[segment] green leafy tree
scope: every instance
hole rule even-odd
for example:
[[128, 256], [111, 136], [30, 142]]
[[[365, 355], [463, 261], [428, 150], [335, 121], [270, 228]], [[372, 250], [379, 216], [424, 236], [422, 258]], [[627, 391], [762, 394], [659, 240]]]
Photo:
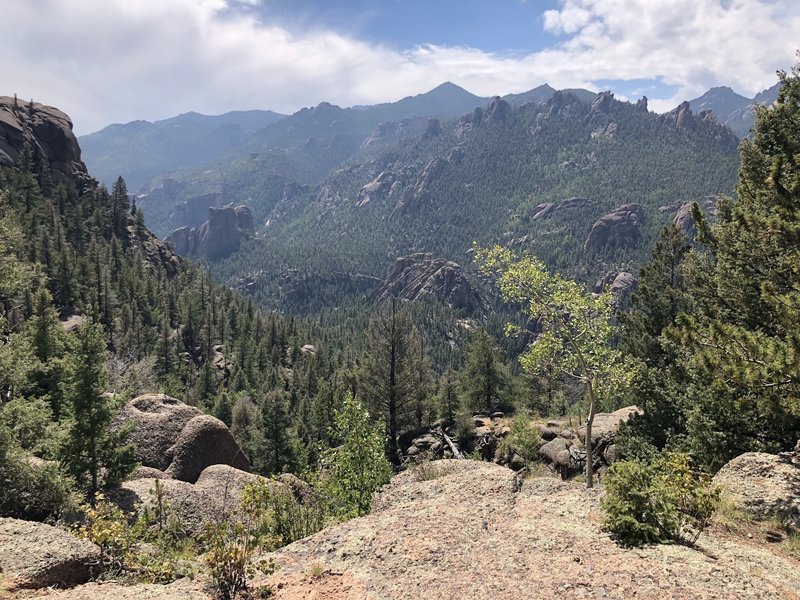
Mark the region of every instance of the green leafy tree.
[[335, 412], [334, 425], [335, 438], [341, 442], [338, 447], [327, 450], [323, 456], [322, 463], [325, 474], [326, 488], [332, 504], [332, 511], [339, 517], [344, 519], [365, 514], [369, 511], [373, 493], [391, 479], [392, 469], [384, 453], [383, 435], [380, 428], [371, 423], [368, 411], [351, 395], [346, 394], [342, 409]]
[[652, 249], [648, 263], [641, 269], [638, 288], [631, 298], [631, 310], [621, 314], [622, 331], [620, 346], [623, 351], [641, 360], [647, 367], [660, 367], [671, 358], [667, 353], [661, 334], [666, 328], [675, 324], [678, 315], [689, 311], [689, 302], [683, 272], [683, 264], [690, 247], [689, 239], [673, 223], [662, 230]]
[[[495, 275], [497, 284], [504, 299], [509, 302], [522, 304], [531, 318], [540, 318], [543, 331], [521, 356], [520, 362], [524, 368], [535, 372], [543, 365], [558, 365], [563, 374], [576, 380], [585, 387], [589, 405], [585, 441], [587, 453], [591, 456], [593, 419], [600, 399], [609, 397], [612, 389], [619, 390], [627, 380], [628, 372], [624, 365], [621, 353], [610, 344], [614, 335], [610, 294], [593, 295], [576, 283], [549, 272], [542, 261], [531, 255], [515, 256], [511, 251], [497, 246], [490, 249], [476, 249], [476, 257], [483, 273]], [[589, 458], [586, 469], [587, 488], [593, 487], [593, 461]]]
[[91, 500], [101, 487], [112, 486], [122, 481], [135, 465], [134, 447], [126, 443], [127, 431], [123, 430], [112, 431], [110, 426], [114, 410], [112, 399], [104, 393], [106, 378], [106, 350], [101, 327], [96, 324], [86, 324], [80, 327], [75, 345], [67, 360], [65, 390], [64, 395], [71, 412], [70, 424], [62, 451], [62, 461], [68, 470], [85, 488]]

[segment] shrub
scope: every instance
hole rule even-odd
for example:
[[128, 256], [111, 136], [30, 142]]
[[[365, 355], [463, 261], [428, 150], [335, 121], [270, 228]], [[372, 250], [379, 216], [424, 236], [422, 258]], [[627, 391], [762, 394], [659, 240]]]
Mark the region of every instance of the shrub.
[[474, 423], [471, 412], [467, 411], [461, 411], [456, 415], [455, 426], [455, 437], [459, 445], [460, 449], [464, 452], [468, 451], [472, 446], [476, 434]]
[[325, 494], [330, 512], [339, 518], [346, 519], [366, 514], [369, 510], [373, 493], [391, 479], [392, 471], [384, 451], [384, 437], [379, 429], [371, 424], [368, 412], [349, 393], [345, 398], [342, 409], [335, 412], [334, 421], [335, 437], [342, 441], [341, 446], [326, 451], [322, 458], [322, 472], [320, 482]]
[[19, 446], [26, 450], [36, 452], [40, 455], [45, 451], [49, 437], [49, 430], [53, 420], [52, 410], [46, 401], [40, 398], [16, 398], [3, 405], [0, 411], [0, 420], [9, 430]]
[[126, 513], [113, 503], [108, 501], [100, 493], [96, 498], [95, 506], [84, 505], [84, 519], [78, 528], [78, 534], [101, 547], [102, 565], [108, 575], [115, 577], [122, 575], [131, 576], [139, 581], [155, 583], [168, 583], [182, 577], [194, 577], [194, 569], [189, 560], [194, 550], [191, 541], [180, 535], [182, 527], [176, 515], [172, 513], [169, 504], [164, 499], [163, 488], [159, 483], [151, 492], [156, 498], [155, 514], [145, 511], [134, 519], [133, 513]]
[[427, 481], [437, 479], [445, 476], [449, 474], [453, 471], [451, 463], [445, 463], [441, 461], [429, 461], [425, 460], [413, 465], [410, 470], [417, 481]]
[[118, 506], [106, 500], [102, 494], [98, 494], [95, 499], [95, 506], [84, 505], [84, 520], [77, 530], [79, 535], [100, 547], [103, 564], [103, 568], [117, 572], [123, 571], [129, 563], [135, 545], [141, 537], [141, 532], [139, 528], [130, 526], [130, 516], [122, 511]]
[[602, 502], [604, 513], [604, 528], [611, 533], [624, 545], [632, 546], [650, 543], [661, 543], [673, 541], [690, 545], [694, 544], [712, 516], [719, 498], [719, 489], [710, 483], [708, 476], [693, 471], [690, 456], [680, 453], [664, 453], [650, 463], [635, 460], [615, 463], [611, 468], [605, 481], [606, 493]]
[[215, 524], [210, 524], [206, 530], [207, 551], [204, 558], [209, 569], [209, 573], [223, 599], [232, 599], [247, 589], [248, 578], [258, 570], [268, 573], [275, 569], [274, 563], [268, 562], [253, 563], [251, 559], [262, 544], [272, 542], [265, 534], [264, 525], [264, 507], [259, 503], [242, 500], [240, 510]]
[[278, 548], [308, 536], [322, 529], [325, 516], [323, 505], [314, 497], [305, 498], [302, 503], [297, 500], [291, 490], [282, 485], [277, 485], [266, 480], [260, 479], [244, 487], [242, 498], [242, 506], [244, 510], [257, 516], [260, 539], [259, 544], [270, 549]]
[[500, 442], [500, 451], [502, 456], [509, 462], [514, 454], [520, 455], [527, 465], [539, 459], [539, 449], [541, 445], [541, 437], [538, 431], [531, 426], [531, 420], [527, 414], [519, 414], [514, 417], [511, 424], [509, 434]]
[[0, 423], [0, 516], [11, 517], [35, 521], [54, 521], [77, 508], [79, 501], [73, 480], [55, 463], [47, 463], [35, 464], [33, 458], [16, 446], [8, 429]]

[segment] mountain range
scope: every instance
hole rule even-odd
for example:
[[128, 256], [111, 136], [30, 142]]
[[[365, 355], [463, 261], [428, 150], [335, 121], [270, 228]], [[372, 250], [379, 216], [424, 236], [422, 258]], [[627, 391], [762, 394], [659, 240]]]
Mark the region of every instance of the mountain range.
[[168, 172], [205, 163], [218, 158], [229, 148], [243, 142], [253, 133], [285, 117], [270, 110], [231, 111], [222, 115], [208, 116], [193, 112], [185, 113], [172, 118], [154, 122], [139, 120], [123, 124], [114, 124], [94, 133], [79, 138], [84, 158], [89, 161], [93, 175], [109, 188], [119, 176], [123, 176], [129, 186], [134, 189], [151, 179]]
[[[150, 228], [163, 238], [169, 236], [186, 254], [214, 246], [212, 272], [233, 287], [244, 279], [260, 304], [289, 311], [318, 309], [364, 293], [367, 281], [378, 281], [394, 260], [415, 252], [429, 252], [448, 260], [469, 263], [470, 242], [502, 243], [535, 251], [553, 267], [589, 283], [636, 269], [659, 228], [692, 199], [710, 209], [714, 195], [732, 192], [737, 162], [737, 137], [729, 128], [738, 125], [739, 136], [753, 119], [752, 102], [769, 103], [776, 97], [777, 85], [749, 100], [727, 88], [716, 88], [662, 116], [649, 111], [645, 98], [634, 104], [583, 89], [558, 91], [547, 85], [502, 98], [482, 98], [448, 82], [428, 92], [392, 103], [342, 108], [325, 102], [287, 116], [259, 111], [211, 117], [191, 113], [163, 121], [113, 126], [82, 139], [86, 163], [107, 185], [121, 174], [135, 191]], [[227, 239], [200, 242], [201, 227]], [[237, 212], [208, 211], [228, 204], [247, 206]], [[620, 230], [603, 233], [607, 223]], [[102, 165], [118, 165], [116, 174]]]
[[[449, 119], [457, 117], [489, 102], [491, 98], [477, 96], [447, 81], [426, 93], [407, 97], [392, 103], [342, 108], [323, 102], [315, 107], [302, 109], [290, 117], [269, 111], [230, 112], [220, 116], [207, 116], [191, 112], [157, 122], [135, 121], [122, 125], [111, 125], [99, 131], [79, 138], [84, 158], [95, 176], [109, 187], [121, 175], [131, 190], [139, 190], [155, 179], [178, 170], [201, 166], [220, 159], [231, 160], [257, 152], [276, 148], [287, 149], [333, 135], [337, 138], [329, 149], [334, 151], [322, 168], [326, 174], [329, 163], [340, 161], [355, 150], [350, 142], [358, 141], [358, 146], [372, 130], [384, 123], [393, 123], [376, 132], [376, 136], [397, 138], [421, 133], [427, 124], [427, 118]], [[529, 102], [546, 102], [556, 90], [546, 84], [520, 94], [510, 94], [504, 98], [514, 106]], [[577, 89], [572, 92], [588, 102], [596, 93], [587, 90]]]
[[777, 83], [771, 87], [759, 93], [753, 98], [747, 98], [733, 91], [730, 87], [724, 86], [712, 88], [699, 97], [689, 101], [690, 108], [695, 112], [710, 110], [721, 122], [729, 127], [739, 138], [748, 137], [755, 121], [755, 114], [753, 109], [754, 105], [771, 105], [777, 98], [781, 83]]

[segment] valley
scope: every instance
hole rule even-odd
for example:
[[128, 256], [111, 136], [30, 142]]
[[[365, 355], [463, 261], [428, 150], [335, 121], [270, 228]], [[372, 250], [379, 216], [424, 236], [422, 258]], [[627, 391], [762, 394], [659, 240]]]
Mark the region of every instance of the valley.
[[[678, 87], [676, 77], [556, 77], [565, 87], [496, 85], [503, 95], [475, 94], [437, 73], [438, 87], [391, 102], [357, 100], [376, 97], [353, 70], [336, 71], [330, 62], [316, 77], [338, 85], [341, 106], [321, 96], [297, 111], [289, 102], [250, 109], [225, 86], [197, 96], [200, 108], [229, 103], [226, 112], [139, 119], [76, 137], [72, 117], [53, 105], [0, 95], [0, 598], [415, 598], [494, 597], [795, 598], [800, 546], [800, 62], [752, 98], [709, 76]], [[210, 40], [218, 27], [251, 26], [266, 36], [262, 3], [219, 2], [195, 25]], [[589, 12], [566, 18], [572, 3], [540, 15], [548, 35], [571, 36]], [[254, 72], [230, 34], [218, 57], [227, 79]], [[427, 44], [402, 53], [400, 81], [443, 50]], [[262, 65], [257, 83], [277, 98], [294, 84]], [[664, 98], [710, 85], [707, 92], [663, 110]], [[493, 69], [522, 59], [492, 50]], [[347, 45], [340, 37], [325, 34], [328, 53]], [[373, 52], [388, 61], [394, 46], [387, 42]], [[302, 55], [289, 62], [299, 72], [308, 67]], [[349, 76], [357, 93], [340, 93]], [[559, 53], [582, 45], [558, 42]], [[358, 65], [372, 64], [360, 47]]]

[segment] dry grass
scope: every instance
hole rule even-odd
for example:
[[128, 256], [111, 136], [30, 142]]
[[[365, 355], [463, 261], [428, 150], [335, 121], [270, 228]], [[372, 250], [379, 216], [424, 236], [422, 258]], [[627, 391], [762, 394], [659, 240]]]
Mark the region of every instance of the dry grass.
[[447, 475], [452, 472], [452, 468], [450, 464], [439, 461], [422, 461], [409, 468], [417, 481], [427, 481], [437, 479]]
[[788, 524], [778, 519], [772, 519], [761, 521], [756, 520], [737, 504], [729, 494], [722, 493], [718, 506], [712, 519], [712, 526], [717, 529], [741, 538], [746, 538], [756, 543], [774, 545], [795, 558], [800, 559], [800, 531]]

